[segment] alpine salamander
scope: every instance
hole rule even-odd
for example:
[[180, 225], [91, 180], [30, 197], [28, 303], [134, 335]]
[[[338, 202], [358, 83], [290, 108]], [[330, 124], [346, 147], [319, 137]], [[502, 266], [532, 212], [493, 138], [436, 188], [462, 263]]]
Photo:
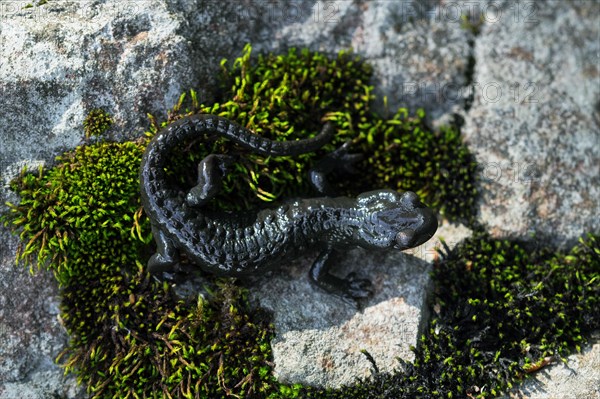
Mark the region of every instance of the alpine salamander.
[[379, 190], [362, 193], [355, 198], [325, 196], [333, 191], [327, 181], [326, 176], [332, 169], [352, 163], [356, 154], [348, 154], [344, 145], [328, 155], [310, 172], [312, 183], [323, 197], [292, 200], [272, 208], [240, 213], [210, 212], [201, 207], [218, 193], [227, 166], [235, 160], [230, 155], [210, 154], [198, 164], [198, 184], [184, 195], [169, 184], [165, 170], [174, 147], [190, 139], [224, 137], [257, 154], [268, 156], [292, 156], [316, 150], [329, 141], [334, 133], [331, 125], [327, 123], [317, 136], [303, 140], [283, 142], [266, 139], [224, 118], [213, 115], [193, 115], [181, 119], [164, 128], [151, 140], [144, 153], [140, 170], [141, 197], [143, 206], [151, 222], [153, 235], [157, 245], [157, 251], [148, 262], [148, 270], [153, 273], [172, 270], [179, 260], [180, 251], [185, 253], [188, 259], [205, 271], [224, 276], [239, 276], [262, 273], [304, 253], [309, 248], [318, 248], [322, 251], [310, 269], [309, 279], [320, 287], [347, 300], [364, 298], [371, 294], [370, 282], [352, 273], [345, 278], [339, 278], [329, 273], [332, 255], [335, 250], [357, 246], [369, 249], [392, 249], [403, 250], [420, 245], [432, 237], [437, 228], [437, 219], [433, 212], [420, 202], [416, 194], [412, 192], [399, 193], [393, 190]]

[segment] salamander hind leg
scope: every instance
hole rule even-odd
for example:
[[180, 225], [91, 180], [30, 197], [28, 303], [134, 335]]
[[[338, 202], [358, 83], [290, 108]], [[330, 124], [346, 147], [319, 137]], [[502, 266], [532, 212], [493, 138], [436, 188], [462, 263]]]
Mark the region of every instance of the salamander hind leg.
[[331, 265], [331, 258], [334, 251], [331, 247], [320, 253], [318, 257], [313, 264], [309, 273], [310, 280], [319, 287], [330, 293], [340, 297], [346, 302], [355, 305], [357, 300], [363, 299], [372, 295], [371, 282], [367, 279], [360, 278], [354, 273], [350, 273], [344, 278], [337, 277], [329, 273]]
[[226, 172], [228, 166], [234, 162], [234, 157], [221, 154], [210, 154], [203, 159], [198, 165], [198, 183], [187, 193], [186, 200], [187, 205], [194, 207], [198, 207], [202, 206], [211, 200], [221, 190], [222, 184], [222, 180]]
[[177, 249], [170, 238], [163, 232], [155, 226], [153, 224], [152, 230], [155, 241], [157, 244], [157, 252], [148, 260], [148, 271], [153, 274], [168, 271], [172, 271], [174, 267], [179, 261], [179, 254]]

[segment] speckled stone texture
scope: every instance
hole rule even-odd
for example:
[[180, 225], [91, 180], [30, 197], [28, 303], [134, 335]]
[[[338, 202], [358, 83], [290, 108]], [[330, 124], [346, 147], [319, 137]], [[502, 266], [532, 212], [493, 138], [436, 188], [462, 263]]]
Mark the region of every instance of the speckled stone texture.
[[467, 113], [463, 133], [479, 164], [483, 198], [480, 204], [481, 220], [494, 236], [526, 238], [531, 235], [536, 239], [559, 244], [572, 244], [583, 232], [600, 231], [599, 202], [600, 190], [600, 75], [598, 55], [600, 51], [599, 29], [600, 7], [598, 2], [587, 1], [571, 2], [550, 1], [542, 3], [529, 2], [518, 7], [510, 2], [502, 6], [494, 23], [485, 24], [475, 42], [474, 101]]
[[49, 273], [39, 273], [33, 276], [29, 274], [26, 268], [15, 266], [14, 255], [17, 243], [17, 239], [8, 235], [5, 230], [0, 230], [0, 306], [0, 398], [7, 399], [69, 397], [81, 397], [81, 389], [77, 387], [74, 377], [65, 377], [62, 370], [53, 361], [63, 349], [68, 338], [59, 320], [59, 298], [56, 283]]
[[499, 399], [600, 399], [600, 334], [597, 334], [594, 340], [595, 344], [590, 344], [583, 348], [581, 353], [568, 356], [567, 363], [555, 363], [539, 372], [526, 381], [509, 395]]
[[351, 383], [358, 377], [368, 377], [373, 368], [361, 350], [366, 350], [372, 355], [381, 370], [389, 371], [398, 365], [396, 356], [409, 360], [414, 357], [408, 346], [415, 343], [419, 328], [418, 322], [426, 317], [421, 314], [430, 282], [428, 275], [431, 269], [429, 264], [414, 257], [397, 253], [394, 257], [367, 253], [363, 250], [353, 250], [338, 259], [336, 270], [341, 277], [352, 271], [371, 278], [376, 293], [361, 312], [339, 299], [317, 289], [309, 282], [307, 274], [310, 259], [297, 262], [288, 270], [274, 274], [259, 280], [252, 279], [253, 293], [263, 307], [274, 312], [274, 322], [277, 337], [273, 342], [275, 373], [281, 381], [321, 386], [338, 386]]

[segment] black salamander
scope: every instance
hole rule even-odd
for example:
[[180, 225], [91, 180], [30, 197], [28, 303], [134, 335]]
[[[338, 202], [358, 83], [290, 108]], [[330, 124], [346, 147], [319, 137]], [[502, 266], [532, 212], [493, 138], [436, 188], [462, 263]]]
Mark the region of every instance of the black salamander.
[[272, 208], [240, 213], [213, 213], [201, 208], [219, 192], [221, 180], [233, 158], [229, 155], [210, 154], [198, 164], [198, 183], [184, 196], [169, 183], [164, 169], [168, 164], [173, 148], [190, 139], [224, 137], [253, 152], [265, 156], [293, 156], [316, 150], [329, 141], [334, 133], [330, 124], [326, 124], [320, 134], [310, 139], [284, 142], [266, 139], [224, 118], [213, 115], [193, 115], [174, 122], [159, 132], [149, 143], [143, 157], [140, 170], [141, 197], [143, 206], [150, 220], [158, 251], [148, 261], [148, 270], [153, 273], [172, 270], [179, 260], [179, 252], [184, 252], [191, 261], [205, 271], [220, 275], [235, 277], [262, 273], [302, 254], [309, 248], [321, 248], [320, 254], [309, 271], [310, 280], [320, 287], [347, 300], [365, 298], [371, 293], [370, 282], [352, 273], [345, 278], [336, 277], [329, 273], [330, 260], [335, 250], [357, 246], [369, 249], [388, 249], [405, 250], [422, 244], [431, 238], [437, 229], [436, 215], [420, 201], [417, 195], [412, 192], [399, 193], [393, 190], [379, 190], [362, 193], [355, 198], [326, 196], [333, 192], [325, 177], [333, 168], [347, 165], [355, 160], [355, 154], [347, 154], [347, 144], [332, 152], [311, 171], [311, 181], [323, 197], [292, 200]]

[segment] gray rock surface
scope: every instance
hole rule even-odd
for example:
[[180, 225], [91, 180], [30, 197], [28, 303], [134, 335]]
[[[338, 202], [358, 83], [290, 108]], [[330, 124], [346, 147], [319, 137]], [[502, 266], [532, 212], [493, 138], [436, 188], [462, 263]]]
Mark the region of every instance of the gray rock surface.
[[548, 240], [556, 244], [572, 244], [583, 232], [600, 231], [599, 205], [600, 191], [600, 79], [599, 59], [600, 45], [599, 35], [600, 4], [590, 1], [570, 2], [551, 1], [542, 3], [529, 2], [527, 6], [504, 3], [493, 23], [485, 23], [475, 43], [474, 102], [466, 114], [464, 132], [466, 140], [480, 164], [483, 199], [480, 204], [481, 220], [496, 237], [526, 237], [533, 233], [540, 240]]
[[[114, 116], [117, 131], [122, 135], [132, 137], [144, 127], [147, 112], [157, 113], [161, 118], [176, 98], [194, 82], [191, 78], [195, 72], [189, 49], [189, 42], [177, 33], [182, 21], [170, 14], [162, 2], [78, 2], [52, 1], [42, 6], [22, 10], [25, 3], [16, 1], [3, 3], [2, 23], [0, 27], [0, 85], [3, 111], [0, 115], [2, 138], [0, 153], [2, 172], [15, 162], [26, 160], [51, 160], [56, 153], [81, 143], [83, 118], [92, 108], [103, 107]], [[45, 145], [26, 145], [41, 142]]]
[[0, 306], [0, 398], [7, 399], [68, 397], [69, 398], [82, 397], [82, 390], [77, 387], [74, 376], [65, 377], [62, 369], [53, 362], [66, 345], [68, 337], [58, 318], [59, 312], [59, 300], [56, 282], [49, 273], [38, 273], [32, 277], [24, 267], [15, 265], [14, 259], [17, 243], [17, 239], [8, 235], [5, 230], [0, 230]]
[[272, 343], [276, 375], [279, 380], [289, 383], [301, 383], [317, 386], [336, 387], [345, 384], [350, 384], [358, 377], [364, 378], [370, 375], [373, 368], [361, 350], [366, 350], [373, 356], [380, 370], [391, 371], [397, 364], [396, 357], [412, 360], [414, 356], [409, 349], [410, 345], [415, 345], [420, 328], [419, 323], [428, 317], [422, 313], [429, 288], [430, 280], [428, 275], [431, 269], [429, 264], [414, 257], [398, 253], [384, 255], [368, 253], [363, 250], [352, 250], [340, 258], [337, 270], [342, 277], [353, 270], [361, 276], [371, 277], [376, 294], [365, 305], [364, 310], [359, 311], [349, 304], [315, 288], [308, 280], [307, 272], [314, 257], [295, 262], [290, 269], [253, 281], [251, 291], [262, 307], [273, 312], [276, 337]]

